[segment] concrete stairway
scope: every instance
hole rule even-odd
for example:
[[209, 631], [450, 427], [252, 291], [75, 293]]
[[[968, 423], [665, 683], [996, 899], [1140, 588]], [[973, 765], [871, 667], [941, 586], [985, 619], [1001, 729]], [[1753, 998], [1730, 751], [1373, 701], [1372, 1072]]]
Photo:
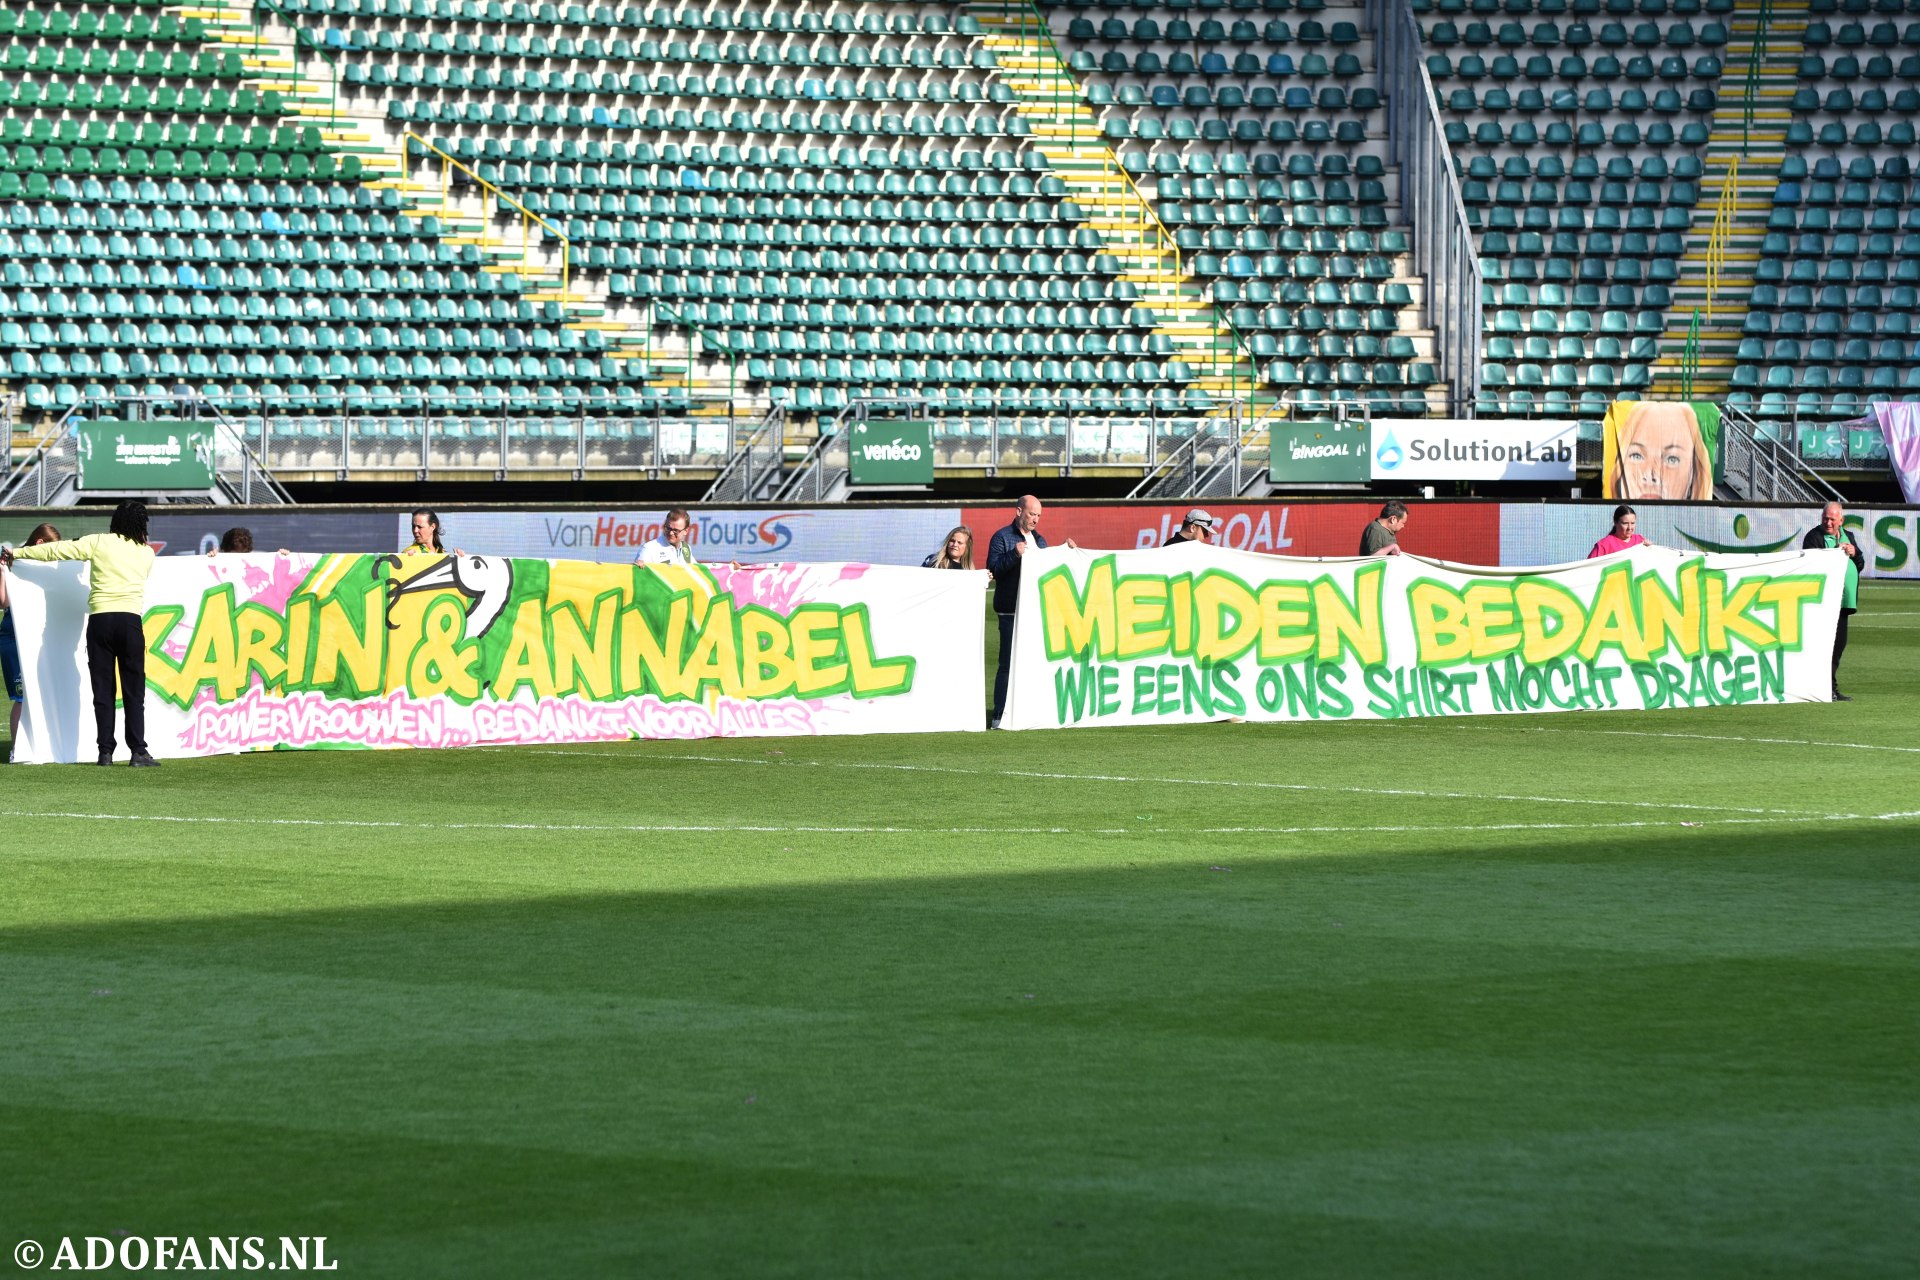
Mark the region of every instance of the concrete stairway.
[[[1652, 396], [1677, 398], [1687, 392], [1683, 374], [1688, 336], [1696, 308], [1700, 313], [1697, 368], [1690, 393], [1698, 399], [1722, 400], [1730, 384], [1781, 165], [1807, 19], [1805, 7], [1776, 9], [1762, 33], [1760, 0], [1735, 0], [1735, 12], [1728, 16], [1729, 43], [1725, 49], [1723, 77], [1704, 164], [1706, 170], [1653, 374]], [[1717, 286], [1709, 297], [1711, 243], [1719, 202], [1730, 185], [1733, 191]], [[1764, 33], [1764, 44], [1756, 78], [1750, 84], [1746, 73]], [[1751, 127], [1746, 120], [1750, 103], [1753, 116]]]
[[1171, 340], [1174, 360], [1185, 362], [1194, 372], [1186, 386], [1201, 388], [1217, 399], [1251, 399], [1265, 405], [1277, 397], [1262, 385], [1257, 366], [1222, 311], [1212, 302], [1206, 286], [1187, 269], [1173, 240], [1104, 137], [1098, 119], [1053, 40], [1043, 15], [1025, 0], [975, 0], [964, 7], [981, 26], [980, 44], [998, 64], [1002, 81], [1015, 96], [1015, 109], [1031, 128], [1035, 145], [1083, 213], [1079, 226], [1092, 230], [1122, 266], [1121, 278], [1138, 288], [1138, 306], [1157, 318], [1152, 332]]

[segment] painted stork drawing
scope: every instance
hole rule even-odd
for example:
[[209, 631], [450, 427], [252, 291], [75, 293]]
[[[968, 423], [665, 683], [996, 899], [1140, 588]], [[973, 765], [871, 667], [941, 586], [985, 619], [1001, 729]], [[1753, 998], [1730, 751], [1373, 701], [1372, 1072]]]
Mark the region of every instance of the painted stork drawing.
[[[502, 614], [510, 596], [513, 576], [511, 560], [499, 557], [448, 555], [418, 574], [406, 579], [389, 578], [387, 612], [389, 629], [399, 626], [391, 620], [391, 612], [401, 596], [416, 592], [453, 589], [468, 597], [464, 638], [472, 641], [484, 635]], [[379, 561], [397, 572], [405, 564], [400, 556], [383, 556]]]

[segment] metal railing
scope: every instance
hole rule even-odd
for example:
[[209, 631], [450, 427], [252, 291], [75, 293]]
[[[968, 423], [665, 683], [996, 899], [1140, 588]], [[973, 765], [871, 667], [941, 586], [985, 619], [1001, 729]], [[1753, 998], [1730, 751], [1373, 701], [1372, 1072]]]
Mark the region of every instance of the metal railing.
[[[535, 224], [558, 241], [560, 252], [560, 293], [568, 296], [571, 277], [571, 245], [567, 236], [557, 227], [430, 140], [407, 129], [402, 135], [400, 182], [408, 182], [411, 156], [410, 143], [417, 143], [426, 151], [439, 158], [442, 165], [441, 204], [444, 211], [450, 200], [453, 170], [458, 170], [481, 188], [484, 197], [489, 195], [520, 214], [520, 253], [523, 266], [531, 266], [532, 228]], [[486, 237], [486, 244], [492, 245], [491, 237]]]
[[[1153, 465], [1127, 497], [1151, 499], [1186, 498], [1231, 498], [1252, 495], [1255, 490], [1270, 491], [1271, 433], [1275, 423], [1306, 409], [1289, 395], [1263, 407], [1248, 403], [1238, 413], [1210, 421]], [[1337, 421], [1370, 420], [1374, 406], [1365, 400], [1313, 406], [1310, 412]]]
[[785, 406], [774, 405], [763, 417], [744, 442], [739, 445], [703, 497], [702, 502], [709, 505], [757, 501], [778, 484], [784, 462]]
[[1725, 269], [1728, 242], [1731, 236], [1737, 200], [1738, 157], [1731, 157], [1723, 179], [1723, 186], [1717, 202], [1707, 248], [1706, 270], [1705, 315], [1711, 321], [1718, 288]]
[[850, 470], [848, 435], [843, 427], [851, 408], [836, 419], [836, 429], [817, 438], [793, 471], [772, 495], [775, 503], [824, 502], [843, 497]]
[[1796, 449], [1774, 438], [1739, 407], [1723, 407], [1720, 430], [1721, 468], [1723, 482], [1743, 500], [1819, 504], [1840, 500], [1840, 494], [1801, 458]]
[[230, 502], [252, 505], [288, 504], [294, 500], [274, 477], [255, 441], [215, 402], [197, 393], [184, 392], [168, 395], [86, 395], [62, 414], [0, 486], [0, 507], [28, 507], [67, 504], [77, 489], [79, 469], [75, 428], [80, 421], [107, 416], [132, 421], [177, 417], [196, 421], [211, 420], [214, 425], [213, 475], [216, 489]]
[[384, 474], [418, 479], [471, 478], [478, 472], [501, 480], [520, 477], [589, 479], [595, 475], [645, 473], [654, 478], [685, 470], [721, 469], [734, 452], [736, 418], [732, 415], [551, 413], [515, 410], [494, 413], [398, 414], [357, 413], [304, 415], [294, 412], [240, 416], [263, 459], [282, 474], [330, 473], [337, 480]]
[[[1037, 42], [1042, 39], [1055, 58], [1057, 68], [1046, 97], [1058, 117], [1061, 104], [1071, 102], [1077, 107], [1086, 105], [1084, 95], [1071, 75], [1069, 61], [1054, 39], [1049, 22], [1033, 3], [1019, 4], [1017, 32], [1022, 40]], [[1077, 110], [1070, 121], [1069, 144], [1077, 144], [1080, 139], [1078, 114]], [[1071, 95], [1064, 94], [1059, 90], [1063, 81], [1074, 87]], [[1004, 17], [1006, 8], [1016, 7], [1010, 4], [1000, 9]], [[987, 6], [973, 5], [977, 11]], [[1004, 32], [1008, 30], [1003, 23], [999, 29]]]
[[1681, 380], [1683, 397], [1691, 398], [1694, 393], [1694, 384], [1699, 370], [1699, 349], [1701, 338], [1701, 311], [1697, 308], [1692, 309], [1682, 355]]
[[1769, 30], [1773, 7], [1772, 0], [1761, 0], [1755, 19], [1755, 31], [1744, 76], [1742, 139], [1742, 155], [1746, 154], [1750, 144], [1750, 136], [1755, 123], [1762, 69], [1767, 58]]
[[1366, 0], [1367, 19], [1374, 34], [1380, 81], [1389, 88], [1387, 102], [1389, 162], [1398, 166], [1402, 209], [1412, 229], [1414, 267], [1426, 278], [1426, 321], [1435, 334], [1437, 363], [1449, 384], [1454, 416], [1472, 416], [1479, 402], [1483, 323], [1481, 266], [1458, 179], [1453, 167], [1432, 82], [1425, 65], [1419, 28], [1404, 0]]

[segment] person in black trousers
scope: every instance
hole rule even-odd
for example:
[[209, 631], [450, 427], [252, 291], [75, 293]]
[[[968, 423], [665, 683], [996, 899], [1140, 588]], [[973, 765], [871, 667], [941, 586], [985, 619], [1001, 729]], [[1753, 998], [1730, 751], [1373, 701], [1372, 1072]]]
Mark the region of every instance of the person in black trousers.
[[156, 767], [144, 737], [145, 661], [146, 647], [142, 623], [145, 607], [145, 588], [155, 557], [147, 542], [148, 514], [144, 502], [128, 499], [117, 506], [107, 533], [13, 549], [1, 561], [88, 561], [90, 578], [86, 643], [96, 722], [99, 765], [111, 765], [115, 746], [116, 677], [122, 697], [127, 741], [133, 767]]

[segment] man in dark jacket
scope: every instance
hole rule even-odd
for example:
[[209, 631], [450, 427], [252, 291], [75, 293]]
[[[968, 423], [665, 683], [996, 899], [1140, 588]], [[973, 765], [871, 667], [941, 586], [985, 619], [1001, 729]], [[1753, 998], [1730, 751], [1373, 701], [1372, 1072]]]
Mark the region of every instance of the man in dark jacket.
[[[990, 727], [997, 728], [1004, 710], [1012, 657], [1014, 616], [1018, 601], [1021, 568], [1024, 557], [1030, 549], [1045, 549], [1049, 543], [1037, 532], [1043, 507], [1037, 496], [1025, 495], [1018, 500], [1013, 521], [993, 535], [988, 548], [987, 566], [994, 579], [993, 605], [998, 619], [1000, 641]], [[1070, 538], [1065, 545], [1071, 549], [1075, 544]]]
[[1820, 523], [1803, 537], [1803, 549], [1838, 548], [1847, 555], [1849, 563], [1837, 625], [1832, 657], [1833, 678], [1832, 699], [1837, 702], [1853, 700], [1839, 690], [1837, 672], [1848, 639], [1849, 617], [1857, 611], [1859, 575], [1864, 566], [1864, 555], [1843, 527], [1843, 506], [1837, 502], [1829, 502], [1824, 509]]

